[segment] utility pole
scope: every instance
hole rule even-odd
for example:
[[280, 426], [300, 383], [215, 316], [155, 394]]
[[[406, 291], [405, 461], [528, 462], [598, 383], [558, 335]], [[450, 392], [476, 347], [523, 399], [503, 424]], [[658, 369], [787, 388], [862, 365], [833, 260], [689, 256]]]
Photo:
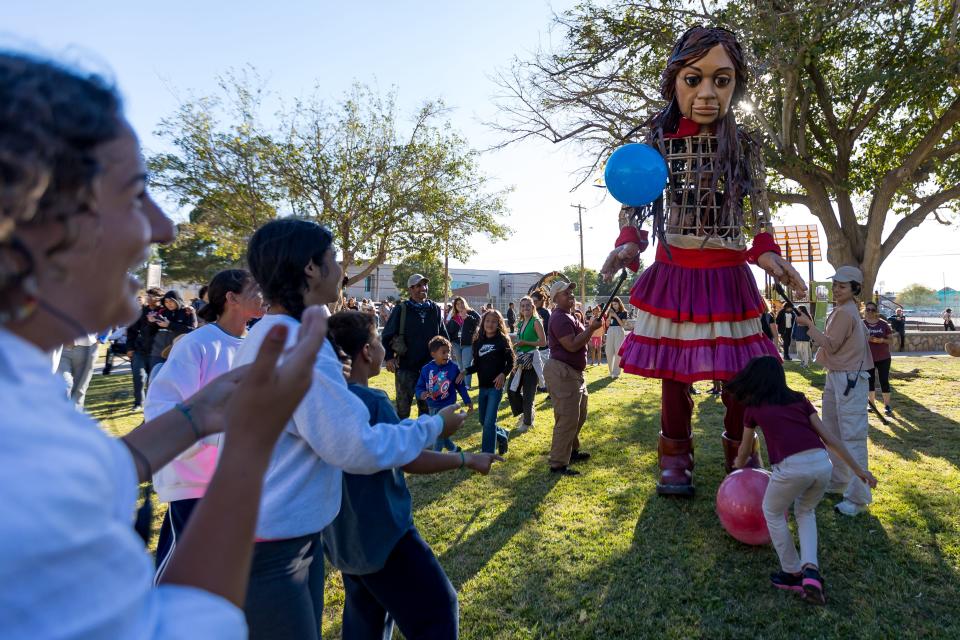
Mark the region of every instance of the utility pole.
[[584, 254], [582, 212], [584, 207], [578, 203], [579, 204], [569, 206], [578, 210], [578, 219], [577, 230], [579, 231], [580, 251], [580, 293], [581, 303], [584, 307], [584, 313], [586, 313], [585, 307], [586, 303], [585, 276]]
[[447, 231], [445, 238], [444, 276], [444, 280], [443, 303], [445, 304], [448, 299], [449, 279], [449, 231]]

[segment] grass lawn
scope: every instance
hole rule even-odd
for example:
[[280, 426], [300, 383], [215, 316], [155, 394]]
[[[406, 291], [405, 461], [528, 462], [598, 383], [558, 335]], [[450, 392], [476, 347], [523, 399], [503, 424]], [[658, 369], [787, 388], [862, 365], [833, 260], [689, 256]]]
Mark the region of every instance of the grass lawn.
[[[459, 592], [463, 638], [960, 638], [960, 359], [898, 358], [893, 361], [894, 417], [885, 426], [871, 413], [870, 465], [880, 482], [871, 512], [851, 520], [834, 514], [829, 496], [819, 507], [820, 560], [827, 587], [828, 606], [819, 609], [769, 587], [767, 575], [778, 568], [773, 548], [743, 546], [724, 533], [714, 512], [714, 493], [723, 477], [721, 445], [722, 403], [705, 393], [695, 397], [696, 497], [691, 500], [655, 496], [656, 440], [659, 424], [659, 383], [627, 375], [611, 382], [604, 367], [589, 368], [590, 416], [582, 434], [583, 447], [594, 455], [578, 478], [560, 478], [545, 471], [553, 418], [549, 403], [538, 401], [535, 428], [511, 441], [507, 460], [485, 478], [465, 472], [409, 477], [417, 524]], [[95, 376], [88, 397], [88, 409], [116, 434], [132, 428], [140, 418], [130, 412], [130, 375]], [[324, 637], [339, 637], [342, 596], [339, 573], [328, 573]], [[788, 382], [820, 405], [823, 372], [805, 373], [794, 363], [788, 364]], [[468, 450], [479, 450], [479, 424], [472, 416], [456, 440]], [[391, 392], [393, 378], [384, 371], [375, 384]], [[503, 404], [500, 418], [507, 427], [516, 424]]]

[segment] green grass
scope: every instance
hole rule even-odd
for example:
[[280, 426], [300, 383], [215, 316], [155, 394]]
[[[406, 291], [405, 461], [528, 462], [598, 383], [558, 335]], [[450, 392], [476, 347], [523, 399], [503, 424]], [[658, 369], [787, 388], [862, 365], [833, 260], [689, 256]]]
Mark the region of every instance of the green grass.
[[[559, 478], [546, 472], [553, 413], [539, 395], [534, 429], [512, 440], [507, 460], [486, 477], [461, 472], [409, 477], [417, 524], [459, 592], [462, 638], [959, 638], [960, 553], [960, 359], [900, 358], [894, 360], [894, 418], [885, 426], [871, 413], [870, 464], [880, 482], [870, 513], [851, 520], [834, 514], [830, 497], [819, 507], [820, 560], [827, 585], [828, 606], [819, 609], [769, 587], [766, 575], [779, 567], [771, 547], [748, 547], [733, 540], [722, 529], [714, 512], [714, 493], [723, 476], [720, 442], [723, 406], [705, 393], [696, 398], [695, 428], [697, 496], [692, 500], [656, 497], [654, 490], [659, 409], [659, 383], [627, 375], [611, 383], [600, 366], [588, 370], [590, 416], [582, 435], [583, 446], [594, 454], [579, 478]], [[113, 432], [124, 432], [138, 421], [129, 411], [129, 376], [96, 377], [88, 397], [89, 410]], [[338, 573], [329, 572], [324, 617], [324, 637], [338, 638], [343, 595]], [[801, 372], [794, 363], [788, 369], [789, 382], [819, 405], [824, 374]], [[470, 451], [479, 449], [479, 424], [472, 417], [456, 440]], [[375, 384], [390, 391], [393, 378], [385, 372]], [[504, 404], [500, 415], [505, 426], [515, 425]]]

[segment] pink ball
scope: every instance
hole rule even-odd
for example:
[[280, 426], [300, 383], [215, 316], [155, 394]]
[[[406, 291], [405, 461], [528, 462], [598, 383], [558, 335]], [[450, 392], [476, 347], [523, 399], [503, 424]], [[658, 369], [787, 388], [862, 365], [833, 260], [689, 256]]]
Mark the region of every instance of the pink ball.
[[763, 498], [770, 478], [770, 473], [764, 470], [748, 468], [735, 471], [727, 476], [718, 489], [716, 499], [716, 511], [723, 527], [731, 536], [741, 542], [751, 545], [765, 545], [771, 541], [762, 509]]

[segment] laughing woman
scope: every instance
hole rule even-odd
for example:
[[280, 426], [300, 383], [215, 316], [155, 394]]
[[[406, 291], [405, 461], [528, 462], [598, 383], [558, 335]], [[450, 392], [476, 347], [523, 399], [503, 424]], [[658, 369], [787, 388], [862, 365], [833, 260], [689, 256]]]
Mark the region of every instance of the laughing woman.
[[[186, 411], [168, 411], [117, 439], [90, 417], [76, 410], [50, 368], [49, 351], [80, 336], [130, 322], [137, 317], [136, 292], [140, 285], [127, 273], [143, 263], [151, 243], [171, 241], [174, 229], [145, 190], [145, 167], [137, 138], [124, 116], [117, 91], [103, 80], [21, 54], [0, 52], [0, 417], [0, 485], [8, 489], [0, 493], [0, 632], [5, 639], [74, 638], [245, 638], [246, 631], [242, 612], [263, 478], [274, 442], [309, 385], [311, 365], [325, 334], [325, 321], [312, 311], [301, 341], [280, 369], [275, 368], [287, 334], [283, 329], [271, 333], [253, 366], [221, 377], [184, 403]], [[158, 587], [154, 587], [152, 562], [132, 524], [139, 485], [193, 443], [227, 426], [231, 430], [218, 467]]]

